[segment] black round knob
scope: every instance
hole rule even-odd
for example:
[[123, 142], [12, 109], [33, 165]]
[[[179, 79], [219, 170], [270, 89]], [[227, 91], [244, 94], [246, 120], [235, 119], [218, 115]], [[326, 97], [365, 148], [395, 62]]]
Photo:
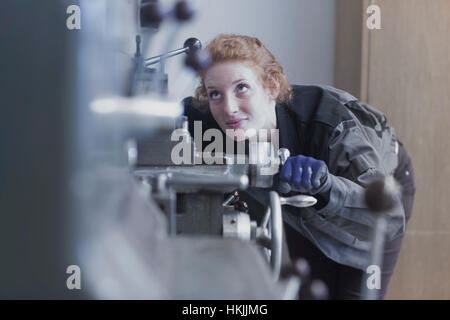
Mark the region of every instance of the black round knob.
[[186, 0], [182, 0], [177, 2], [174, 8], [174, 15], [177, 20], [182, 22], [190, 20], [193, 17], [195, 13], [193, 8]]
[[296, 274], [303, 280], [310, 277], [311, 273], [311, 268], [308, 262], [304, 258], [301, 258], [297, 259], [294, 266]]
[[198, 72], [207, 68], [211, 65], [212, 61], [211, 57], [207, 51], [203, 50], [195, 50], [191, 51], [191, 49], [187, 56], [185, 62], [185, 64], [193, 69]]
[[140, 21], [141, 27], [159, 27], [159, 26], [164, 19], [166, 14], [165, 13], [161, 6], [157, 3], [146, 3], [141, 6], [140, 11]]
[[397, 205], [399, 197], [399, 192], [400, 190], [398, 184], [392, 176], [378, 178], [368, 185], [365, 194], [365, 200], [370, 210], [376, 213], [382, 213], [388, 211], [392, 209]]
[[310, 283], [310, 285], [309, 290], [311, 299], [314, 300], [324, 300], [328, 299], [328, 289], [326, 285], [323, 281], [316, 279]]
[[192, 51], [198, 50], [202, 48], [202, 45], [199, 39], [195, 38], [190, 38], [186, 40], [183, 45], [183, 48], [189, 47], [189, 51], [186, 53], [188, 53]]

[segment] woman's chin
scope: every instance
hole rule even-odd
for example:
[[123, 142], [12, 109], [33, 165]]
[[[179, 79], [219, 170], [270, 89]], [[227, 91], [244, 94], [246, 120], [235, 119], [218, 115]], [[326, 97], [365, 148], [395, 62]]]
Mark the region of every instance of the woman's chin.
[[238, 129], [227, 128], [225, 131], [227, 136], [238, 142], [241, 141], [254, 138], [256, 135], [256, 130], [252, 128], [236, 128]]
[[249, 138], [249, 136], [248, 138], [245, 134], [241, 134], [243, 135], [234, 136], [234, 141], [239, 142], [244, 141]]

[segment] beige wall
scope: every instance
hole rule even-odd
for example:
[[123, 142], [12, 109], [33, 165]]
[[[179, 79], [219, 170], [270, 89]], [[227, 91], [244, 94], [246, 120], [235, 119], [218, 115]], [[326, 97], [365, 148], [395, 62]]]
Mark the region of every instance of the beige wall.
[[[386, 298], [407, 299], [450, 299], [450, 138], [449, 129], [450, 123], [450, 0], [373, 0], [381, 9], [381, 30], [367, 30], [365, 22], [367, 16], [365, 10], [370, 1], [361, 1], [362, 7], [353, 0], [338, 1], [337, 16], [337, 35], [335, 77], [335, 86], [348, 90], [385, 113], [390, 124], [396, 129], [398, 137], [403, 141], [413, 160], [416, 176], [417, 192], [413, 214], [407, 231], [399, 261]], [[349, 42], [353, 36], [350, 27], [355, 28], [359, 22], [359, 31], [354, 33], [356, 48], [351, 47], [347, 53], [340, 40]], [[348, 26], [343, 23], [350, 14], [354, 25]], [[351, 68], [344, 67], [351, 64]]]

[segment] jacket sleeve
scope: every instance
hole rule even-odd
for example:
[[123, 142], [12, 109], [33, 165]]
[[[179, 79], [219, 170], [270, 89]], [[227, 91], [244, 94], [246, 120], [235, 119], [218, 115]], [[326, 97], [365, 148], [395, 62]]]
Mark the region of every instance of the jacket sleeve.
[[[328, 161], [330, 170], [331, 188], [328, 203], [323, 207], [314, 211], [324, 219], [354, 236], [359, 240], [368, 240], [375, 223], [375, 216], [367, 207], [365, 200], [365, 189], [374, 178], [381, 175], [385, 176], [393, 174], [398, 163], [395, 146], [397, 142], [393, 128], [386, 126], [382, 132], [378, 132], [359, 123], [357, 119], [343, 121], [334, 130], [328, 146], [329, 157]], [[389, 240], [393, 239], [402, 234], [405, 228], [405, 214], [399, 198], [396, 207], [386, 214], [388, 220], [386, 234]]]

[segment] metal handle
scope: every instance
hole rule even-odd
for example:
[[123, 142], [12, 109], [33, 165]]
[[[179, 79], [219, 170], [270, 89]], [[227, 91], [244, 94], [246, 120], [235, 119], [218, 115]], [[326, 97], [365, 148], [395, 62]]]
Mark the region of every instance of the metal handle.
[[145, 59], [145, 66], [147, 67], [154, 64], [159, 63], [162, 59], [166, 59], [180, 54], [183, 53], [187, 53], [192, 50], [197, 50], [202, 48], [202, 44], [201, 44], [200, 40], [199, 40], [195, 38], [188, 38], [184, 43], [183, 48], [182, 48], [167, 52], [167, 53], [149, 58]]
[[[366, 188], [365, 199], [368, 207], [376, 217], [375, 225], [373, 231], [370, 254], [369, 266], [376, 266], [381, 269], [382, 268], [384, 253], [384, 248], [387, 224], [386, 216], [397, 204], [397, 200], [400, 194], [400, 189], [398, 184], [392, 176], [389, 176], [376, 179]], [[369, 289], [368, 285], [364, 279], [362, 285], [365, 300], [374, 300], [378, 298], [378, 294], [377, 289]]]
[[274, 280], [277, 281], [280, 275], [282, 252], [282, 240], [283, 228], [282, 215], [281, 204], [280, 199], [278, 195], [274, 190], [269, 193], [270, 201], [271, 239], [271, 249], [270, 262], [272, 269]]
[[296, 196], [286, 197], [280, 197], [281, 206], [282, 205], [288, 205], [297, 207], [301, 208], [308, 207], [315, 205], [317, 203], [317, 199], [311, 196], [305, 195], [294, 195]]
[[[278, 280], [280, 274], [282, 254], [282, 241], [283, 229], [282, 212], [281, 205], [292, 205], [298, 207], [308, 207], [314, 205], [317, 201], [314, 197], [303, 195], [298, 195], [287, 198], [279, 197], [278, 193], [274, 191], [270, 191], [269, 196], [270, 200], [270, 204], [267, 208], [259, 229], [260, 233], [257, 239], [258, 243], [271, 251], [270, 258], [270, 262], [273, 272], [273, 276], [275, 280]], [[267, 229], [271, 230], [271, 234], [269, 235], [264, 231]]]

